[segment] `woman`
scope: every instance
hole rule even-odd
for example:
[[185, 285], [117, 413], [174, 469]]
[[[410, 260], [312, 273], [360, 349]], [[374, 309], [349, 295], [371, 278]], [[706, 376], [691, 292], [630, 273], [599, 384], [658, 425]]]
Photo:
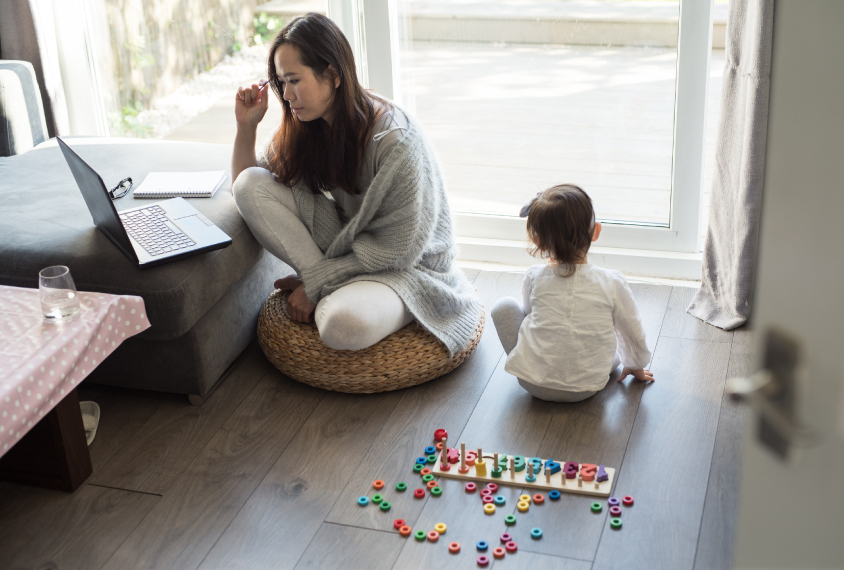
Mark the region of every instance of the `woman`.
[[276, 281], [276, 287], [292, 291], [287, 302], [291, 318], [304, 323], [314, 318], [323, 341], [331, 348], [356, 350], [370, 346], [415, 319], [431, 332], [454, 354], [469, 342], [482, 310], [476, 292], [453, 263], [455, 249], [446, 195], [434, 153], [416, 121], [390, 102], [365, 91], [357, 80], [352, 50], [339, 28], [327, 17], [313, 13], [293, 19], [276, 37], [270, 49], [268, 61], [269, 84], [283, 105], [283, 119], [260, 161], [255, 154], [256, 128], [267, 110], [268, 94], [258, 84], [238, 91], [235, 110], [237, 130], [232, 161], [233, 191], [237, 206], [256, 238], [266, 249], [290, 265], [298, 273]]

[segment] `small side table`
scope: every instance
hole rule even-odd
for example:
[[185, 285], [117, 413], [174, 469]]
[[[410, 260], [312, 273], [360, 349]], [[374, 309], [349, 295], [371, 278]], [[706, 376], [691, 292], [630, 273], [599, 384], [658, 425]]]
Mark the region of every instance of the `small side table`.
[[72, 491], [79, 487], [92, 472], [76, 390], [76, 386], [125, 339], [150, 327], [141, 297], [79, 292], [81, 313], [71, 322], [54, 324], [45, 322], [41, 313], [38, 290], [0, 286], [0, 477], [13, 481]]

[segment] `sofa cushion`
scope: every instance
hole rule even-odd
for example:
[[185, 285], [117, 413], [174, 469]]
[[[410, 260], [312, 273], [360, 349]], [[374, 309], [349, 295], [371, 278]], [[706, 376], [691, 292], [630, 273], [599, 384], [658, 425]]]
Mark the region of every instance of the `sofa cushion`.
[[[189, 199], [190, 203], [233, 239], [229, 247], [141, 270], [95, 227], [80, 191], [55, 140], [49, 140], [24, 154], [0, 159], [0, 284], [27, 287], [38, 287], [38, 273], [42, 268], [53, 265], [68, 265], [79, 290], [138, 295], [144, 299], [152, 327], [139, 336], [153, 340], [165, 340], [182, 336], [261, 258], [262, 250], [236, 209], [228, 180], [213, 198]], [[136, 188], [150, 171], [183, 171], [226, 170], [228, 175], [232, 148], [228, 145], [111, 138], [69, 137], [67, 142], [102, 178], [109, 189], [124, 177], [132, 176]], [[157, 200], [134, 199], [131, 194], [114, 202], [118, 210], [152, 204]]]

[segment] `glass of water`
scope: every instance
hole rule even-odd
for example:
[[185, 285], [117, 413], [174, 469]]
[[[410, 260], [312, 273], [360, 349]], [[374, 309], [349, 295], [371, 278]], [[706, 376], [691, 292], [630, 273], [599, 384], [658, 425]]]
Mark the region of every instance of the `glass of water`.
[[80, 308], [76, 287], [67, 266], [52, 266], [39, 271], [39, 289], [42, 311], [46, 321], [55, 323], [71, 321], [79, 312]]

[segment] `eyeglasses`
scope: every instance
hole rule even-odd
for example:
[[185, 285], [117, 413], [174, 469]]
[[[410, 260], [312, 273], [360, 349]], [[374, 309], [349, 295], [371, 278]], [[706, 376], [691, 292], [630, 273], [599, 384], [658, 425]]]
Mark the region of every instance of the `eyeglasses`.
[[120, 181], [115, 187], [108, 191], [109, 196], [111, 197], [112, 201], [116, 200], [125, 196], [133, 186], [133, 182], [131, 177], [127, 177]]

